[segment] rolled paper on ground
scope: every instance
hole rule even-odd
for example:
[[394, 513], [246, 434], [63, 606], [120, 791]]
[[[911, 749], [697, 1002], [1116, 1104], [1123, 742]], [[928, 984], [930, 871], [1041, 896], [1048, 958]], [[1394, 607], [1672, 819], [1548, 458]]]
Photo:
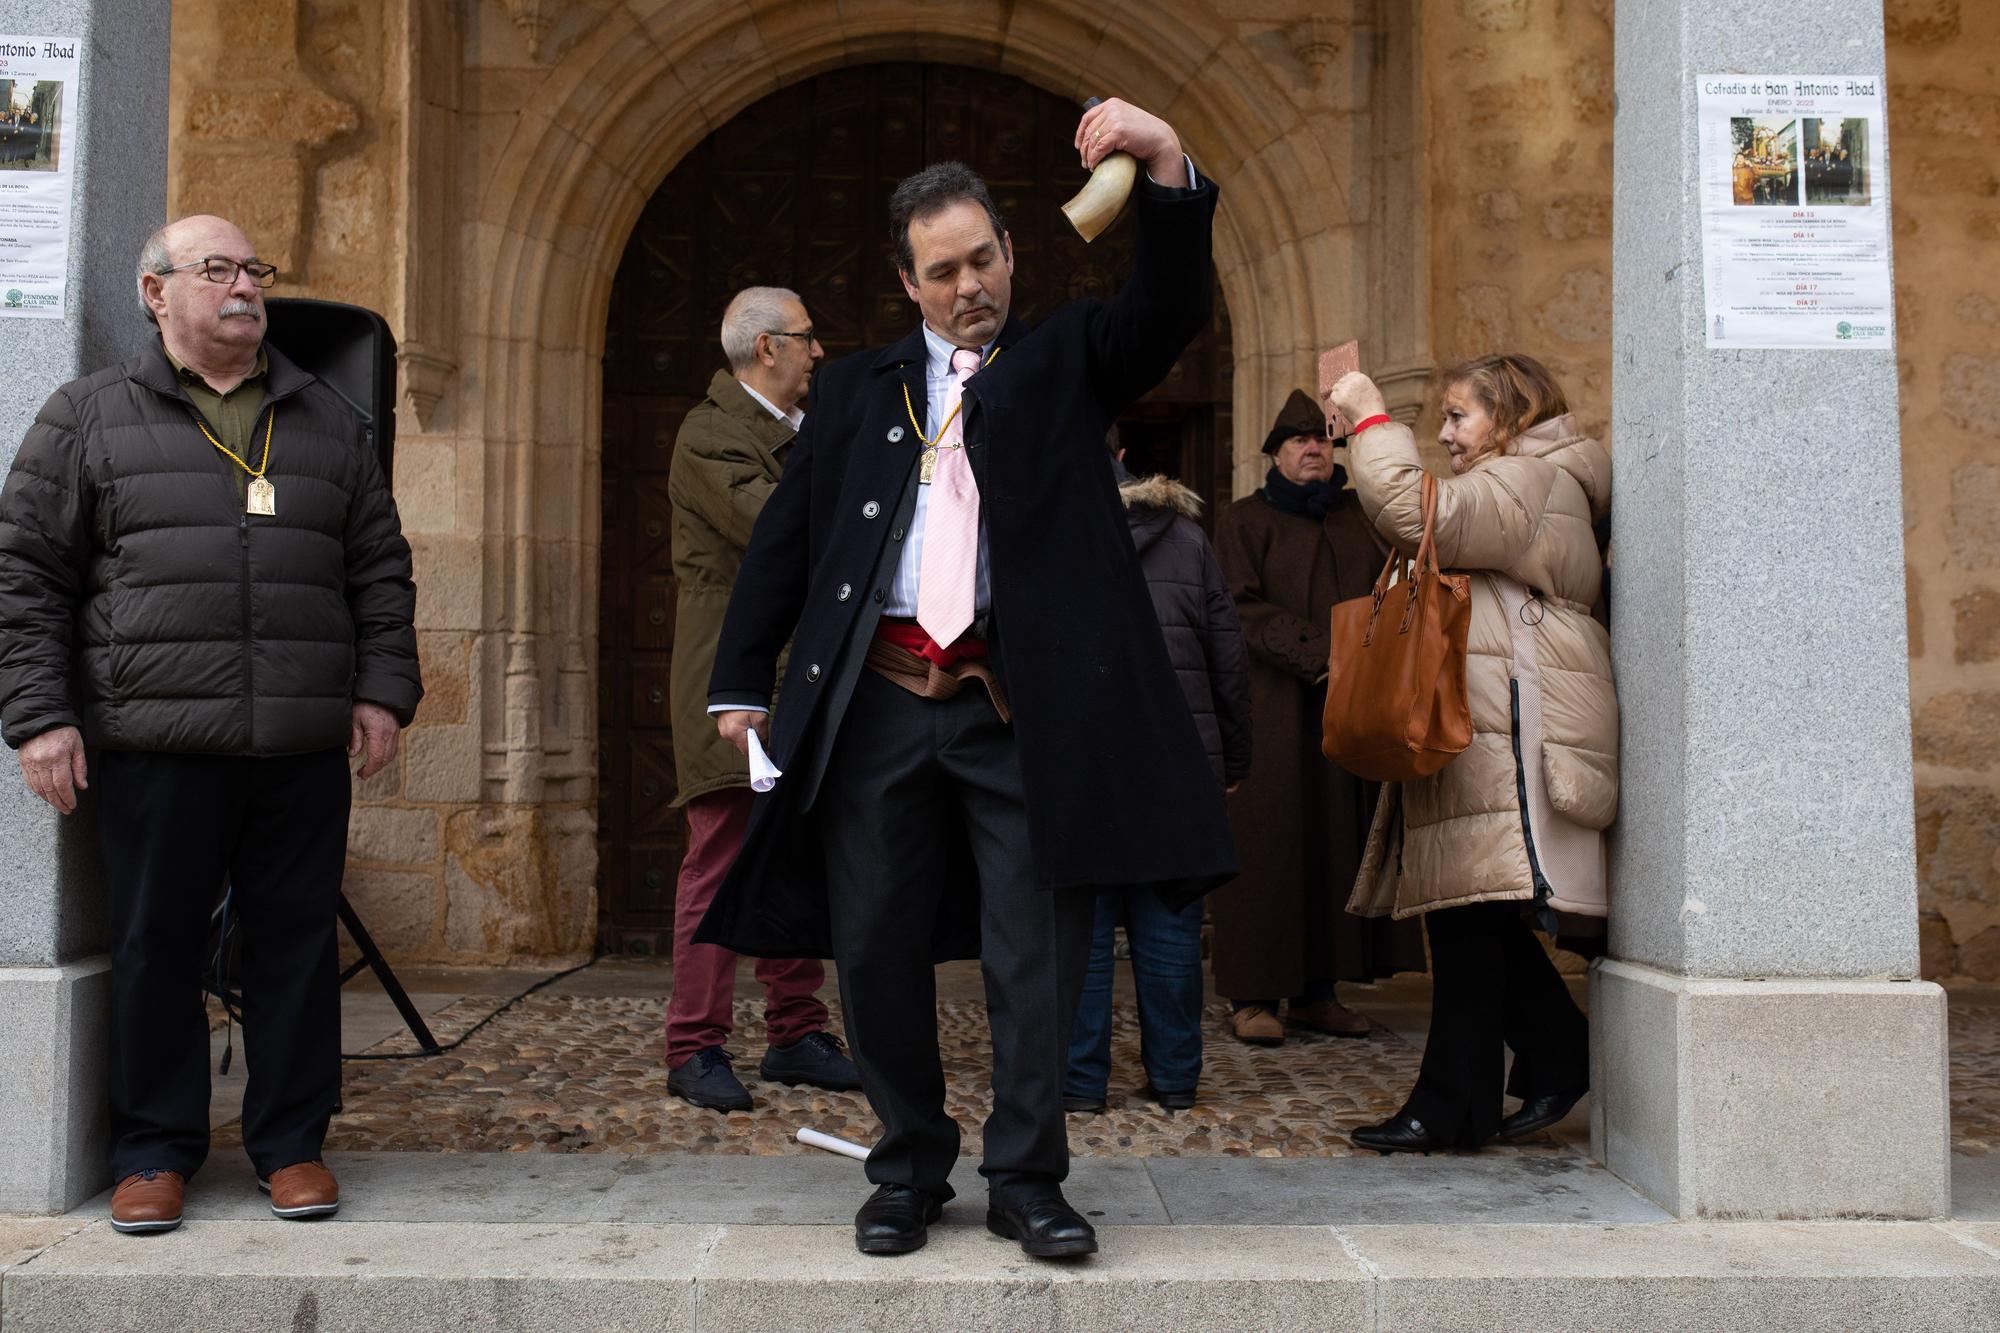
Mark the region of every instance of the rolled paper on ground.
[[869, 1157], [870, 1149], [854, 1142], [807, 1127], [800, 1127], [795, 1134], [801, 1143], [841, 1155], [864, 1161]]
[[1069, 222], [1086, 243], [1093, 241], [1116, 221], [1126, 206], [1137, 180], [1139, 164], [1131, 154], [1120, 151], [1109, 154], [1100, 162], [1083, 188], [1061, 208]]

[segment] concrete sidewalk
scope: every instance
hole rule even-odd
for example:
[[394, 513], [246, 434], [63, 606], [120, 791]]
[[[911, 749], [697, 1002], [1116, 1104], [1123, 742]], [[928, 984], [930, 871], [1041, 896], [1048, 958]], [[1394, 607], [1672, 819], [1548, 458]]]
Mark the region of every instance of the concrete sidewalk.
[[[1082, 1263], [1040, 1264], [983, 1229], [984, 1188], [968, 1156], [952, 1180], [960, 1193], [920, 1254], [864, 1259], [853, 1251], [850, 1219], [868, 1189], [859, 1163], [781, 1143], [795, 1123], [828, 1123], [833, 1103], [772, 1101], [753, 1132], [709, 1132], [695, 1151], [635, 1149], [330, 1153], [346, 1199], [339, 1217], [319, 1224], [276, 1222], [227, 1130], [190, 1192], [186, 1227], [166, 1237], [122, 1237], [109, 1230], [107, 1194], [62, 1219], [0, 1219], [0, 1330], [651, 1329], [1610, 1329], [2000, 1330], [1999, 994], [1979, 986], [1954, 991], [1954, 1219], [1929, 1223], [1679, 1223], [1587, 1158], [1586, 1105], [1535, 1148], [1419, 1157], [1308, 1155], [1261, 1158], [1189, 1149], [1145, 1157], [1118, 1135], [1145, 1120], [1135, 1109], [1076, 1157], [1067, 1194], [1100, 1228], [1104, 1252]], [[1272, 1081], [1329, 1061], [1420, 1051], [1429, 1010], [1422, 982], [1402, 979], [1351, 997], [1378, 1024], [1375, 1043], [1290, 1042], [1281, 1053], [1217, 1049], [1211, 1097], [1223, 1114], [1245, 1114]], [[670, 975], [658, 965], [598, 964], [544, 993], [630, 1003], [628, 1096], [654, 1114], [682, 1114], [657, 1092], [656, 1009]], [[410, 979], [424, 1013], [464, 1026], [538, 979], [539, 973], [418, 973]], [[357, 983], [342, 997], [348, 1049], [408, 1043], [381, 993]], [[478, 1038], [494, 1054], [568, 1069], [587, 1092], [588, 1069], [520, 1042], [545, 1042], [544, 1025], [514, 1017]], [[442, 1111], [474, 1131], [509, 1090], [473, 1085], [398, 1113], [415, 1124]], [[241, 1051], [233, 1074], [216, 1082], [215, 1124], [230, 1126], [241, 1094]], [[398, 1076], [414, 1097], [449, 1068], [414, 1062]], [[944, 970], [943, 1002], [971, 997], [974, 977]], [[1328, 1104], [1346, 1105], [1361, 1084], [1351, 1073], [1329, 1086]], [[1266, 1095], [1274, 1117], [1328, 1114]]]
[[347, 1202], [340, 1217], [318, 1224], [273, 1221], [236, 1155], [220, 1156], [191, 1187], [188, 1225], [165, 1237], [121, 1237], [108, 1228], [105, 1197], [63, 1219], [0, 1222], [0, 1330], [431, 1329], [473, 1330], [668, 1329], [1605, 1329], [1964, 1330], [2000, 1327], [2000, 1180], [1983, 1160], [1961, 1158], [1962, 1193], [1982, 1201], [1955, 1221], [1934, 1223], [1676, 1223], [1601, 1169], [1577, 1159], [1079, 1160], [1068, 1193], [1100, 1225], [1104, 1252], [1082, 1263], [1040, 1264], [983, 1230], [983, 1193], [969, 1163], [954, 1180], [961, 1193], [920, 1254], [886, 1260], [855, 1254], [849, 1221], [866, 1188], [857, 1164], [838, 1158], [395, 1154], [337, 1156]]

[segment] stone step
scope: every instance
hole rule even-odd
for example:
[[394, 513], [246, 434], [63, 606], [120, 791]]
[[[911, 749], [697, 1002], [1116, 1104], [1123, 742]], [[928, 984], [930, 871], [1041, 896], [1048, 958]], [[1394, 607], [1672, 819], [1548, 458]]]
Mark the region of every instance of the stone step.
[[200, 1221], [165, 1236], [120, 1237], [103, 1220], [0, 1223], [0, 1313], [4, 1333], [128, 1330], [565, 1330], [1067, 1329], [1228, 1330], [1762, 1329], [1914, 1332], [2000, 1328], [2000, 1225], [1989, 1223], [1725, 1223], [1294, 1227], [1117, 1226], [1103, 1229], [1101, 1255], [1066, 1265], [1033, 1261], [983, 1229], [981, 1209], [964, 1200], [952, 1206], [923, 1252], [891, 1259], [858, 1257], [846, 1226], [569, 1223]]

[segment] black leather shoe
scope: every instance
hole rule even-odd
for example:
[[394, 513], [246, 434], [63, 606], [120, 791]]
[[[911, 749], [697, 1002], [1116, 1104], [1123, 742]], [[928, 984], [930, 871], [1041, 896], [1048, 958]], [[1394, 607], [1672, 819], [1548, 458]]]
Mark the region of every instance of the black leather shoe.
[[1587, 1092], [1583, 1089], [1568, 1093], [1543, 1095], [1525, 1100], [1520, 1108], [1502, 1121], [1494, 1136], [1499, 1139], [1509, 1139], [1551, 1127], [1564, 1119]]
[[1141, 1096], [1153, 1101], [1165, 1111], [1175, 1111], [1191, 1109], [1195, 1103], [1195, 1090], [1191, 1090], [1169, 1092], [1160, 1090], [1149, 1084], [1140, 1090]]
[[805, 1084], [833, 1091], [860, 1090], [862, 1084], [857, 1068], [843, 1052], [837, 1039], [825, 1031], [811, 1033], [789, 1046], [769, 1046], [759, 1066], [759, 1074], [764, 1080], [792, 1085]]
[[990, 1232], [1004, 1238], [1018, 1240], [1027, 1256], [1041, 1258], [1063, 1258], [1087, 1255], [1098, 1251], [1094, 1228], [1064, 1200], [1060, 1192], [1051, 1188], [1048, 1192], [1004, 1204], [996, 1200], [989, 1203], [986, 1224]]
[[1103, 1097], [1076, 1096], [1065, 1094], [1062, 1099], [1064, 1113], [1101, 1114], [1107, 1110], [1107, 1100]]
[[927, 1226], [941, 1217], [943, 1200], [907, 1185], [881, 1184], [858, 1211], [855, 1220], [855, 1237], [858, 1250], [865, 1254], [898, 1254], [912, 1252], [923, 1247], [927, 1240]]
[[699, 1107], [726, 1112], [752, 1109], [752, 1098], [734, 1074], [729, 1058], [719, 1046], [701, 1049], [678, 1068], [670, 1071], [667, 1082], [668, 1091]]
[[1355, 1146], [1374, 1150], [1383, 1155], [1399, 1152], [1420, 1152], [1428, 1155], [1431, 1151], [1447, 1149], [1450, 1145], [1407, 1112], [1400, 1112], [1388, 1120], [1376, 1125], [1358, 1128], [1350, 1134], [1350, 1140]]

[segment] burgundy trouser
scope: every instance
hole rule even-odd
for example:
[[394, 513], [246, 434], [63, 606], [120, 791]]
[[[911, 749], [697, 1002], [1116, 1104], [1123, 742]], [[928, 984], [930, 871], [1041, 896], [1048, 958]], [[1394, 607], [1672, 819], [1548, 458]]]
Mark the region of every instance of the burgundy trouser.
[[[673, 985], [665, 1021], [665, 1063], [675, 1070], [702, 1048], [723, 1046], [732, 1031], [731, 1012], [738, 955], [719, 946], [694, 943], [694, 934], [742, 845], [754, 795], [748, 788], [728, 788], [692, 798], [685, 807], [688, 829], [687, 849], [677, 882]], [[825, 1028], [829, 1011], [816, 994], [824, 979], [824, 966], [818, 959], [757, 959], [755, 971], [766, 990], [766, 1017], [770, 1044], [784, 1046]]]

